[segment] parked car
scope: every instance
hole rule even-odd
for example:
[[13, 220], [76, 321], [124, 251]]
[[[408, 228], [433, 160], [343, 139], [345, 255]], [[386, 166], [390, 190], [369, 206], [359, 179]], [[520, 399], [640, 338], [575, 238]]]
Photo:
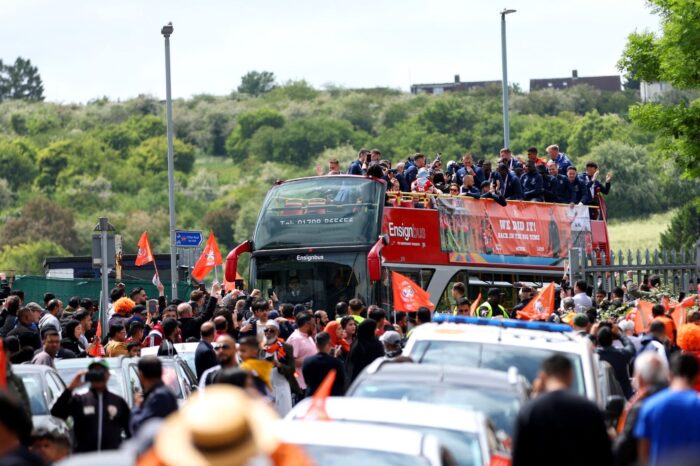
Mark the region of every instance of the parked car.
[[180, 404], [190, 397], [193, 392], [197, 390], [197, 379], [195, 374], [190, 368], [186, 362], [178, 356], [173, 357], [160, 357], [163, 368], [163, 381], [173, 392], [178, 399]]
[[12, 366], [14, 374], [20, 378], [27, 393], [33, 424], [36, 427], [40, 426], [66, 433], [71, 432], [64, 420], [53, 416], [50, 413], [51, 408], [66, 387], [57, 372], [51, 367], [42, 365], [22, 364]]
[[[479, 412], [402, 400], [374, 399], [339, 397], [330, 397], [325, 400], [325, 412], [332, 421], [356, 422], [409, 429], [437, 437], [449, 451], [458, 466], [487, 466], [492, 463], [492, 456], [498, 455], [508, 457], [507, 451], [497, 439], [493, 426], [485, 416]], [[299, 420], [304, 418], [312, 404], [312, 400], [306, 399], [296, 405], [284, 419], [291, 420]]]
[[280, 421], [276, 426], [271, 426], [271, 432], [275, 432], [283, 442], [301, 446], [315, 464], [326, 466], [355, 466], [359, 465], [374, 466], [444, 466], [454, 464], [449, 452], [436, 437], [412, 430], [350, 422], [296, 421]]
[[522, 405], [528, 400], [529, 390], [529, 383], [514, 367], [505, 372], [488, 369], [480, 369], [430, 364], [394, 363], [380, 359], [368, 366], [355, 380], [348, 390], [345, 396], [368, 398], [379, 398], [420, 402], [454, 407], [482, 412], [491, 419], [496, 429], [512, 437], [516, 417]]
[[[193, 342], [191, 343], [175, 343], [174, 346], [177, 352], [177, 356], [186, 362], [192, 372], [196, 374], [195, 359], [195, 352], [199, 342]], [[141, 348], [141, 356], [156, 356], [159, 348], [157, 345], [153, 347]]]
[[[133, 408], [134, 398], [134, 393], [143, 391], [141, 383], [138, 375], [137, 363], [138, 359], [121, 356], [113, 358], [103, 358], [109, 367], [110, 377], [108, 381], [108, 390], [122, 397], [127, 403], [130, 408]], [[87, 369], [88, 366], [95, 358], [75, 358], [71, 359], [58, 360], [55, 362], [56, 370], [65, 384], [70, 384], [75, 375], [79, 372]], [[85, 383], [76, 389], [74, 393], [85, 393], [89, 388], [89, 384]]]

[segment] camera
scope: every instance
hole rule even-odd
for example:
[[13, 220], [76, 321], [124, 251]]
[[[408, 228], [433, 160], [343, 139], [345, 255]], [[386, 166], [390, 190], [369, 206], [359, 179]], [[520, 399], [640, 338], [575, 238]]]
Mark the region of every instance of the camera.
[[103, 382], [105, 379], [105, 375], [104, 371], [97, 369], [99, 370], [89, 370], [85, 375], [85, 381], [88, 382]]

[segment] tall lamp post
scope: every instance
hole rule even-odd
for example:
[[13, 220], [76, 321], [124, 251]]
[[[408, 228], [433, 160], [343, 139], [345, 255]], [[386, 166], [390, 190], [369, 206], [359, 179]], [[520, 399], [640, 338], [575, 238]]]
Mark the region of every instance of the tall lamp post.
[[169, 39], [174, 30], [172, 23], [169, 23], [161, 28], [161, 32], [164, 37], [165, 45], [166, 96], [167, 130], [167, 159], [168, 171], [169, 205], [170, 241], [170, 255], [171, 291], [172, 299], [177, 299], [177, 285], [178, 281], [175, 244], [176, 225], [175, 210], [174, 183], [174, 166], [173, 143], [173, 124], [172, 107], [171, 84], [170, 61], [170, 46]]
[[509, 100], [508, 89], [507, 66], [506, 37], [506, 15], [517, 12], [515, 9], [505, 9], [501, 11], [501, 31], [502, 53], [502, 91], [503, 111], [504, 147], [507, 148], [510, 146], [509, 116]]

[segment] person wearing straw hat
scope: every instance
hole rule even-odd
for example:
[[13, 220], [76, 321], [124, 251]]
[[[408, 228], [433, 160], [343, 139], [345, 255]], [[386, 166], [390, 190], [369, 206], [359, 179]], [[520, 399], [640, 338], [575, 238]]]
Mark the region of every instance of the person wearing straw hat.
[[242, 390], [234, 386], [217, 384], [209, 387], [205, 392], [196, 394], [178, 411], [165, 420], [156, 436], [152, 453], [162, 465], [169, 466], [181, 465], [196, 466], [231, 466], [244, 465], [250, 460], [259, 456], [272, 454], [278, 446], [278, 441], [275, 437], [273, 423], [277, 418], [275, 412], [263, 402], [253, 400]]

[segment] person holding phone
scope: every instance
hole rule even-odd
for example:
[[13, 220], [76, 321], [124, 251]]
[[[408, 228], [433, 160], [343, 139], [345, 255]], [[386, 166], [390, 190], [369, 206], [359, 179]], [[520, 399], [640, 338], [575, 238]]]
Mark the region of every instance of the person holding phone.
[[[89, 452], [118, 449], [122, 441], [122, 432], [126, 438], [132, 437], [129, 424], [130, 418], [130, 409], [124, 399], [108, 390], [108, 381], [110, 376], [109, 367], [106, 361], [100, 359], [96, 359], [89, 363], [87, 370], [78, 372], [66, 389], [58, 398], [51, 410], [51, 414], [64, 420], [71, 416], [73, 420], [73, 437], [76, 443], [74, 452]], [[74, 390], [86, 382], [90, 383], [90, 389], [84, 394], [73, 394]]]

